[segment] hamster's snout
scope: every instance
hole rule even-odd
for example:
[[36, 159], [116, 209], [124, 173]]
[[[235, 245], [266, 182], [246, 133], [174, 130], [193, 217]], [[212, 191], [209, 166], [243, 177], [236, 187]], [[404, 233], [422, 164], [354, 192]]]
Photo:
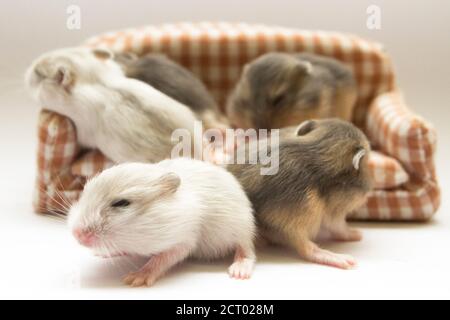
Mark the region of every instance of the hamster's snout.
[[73, 234], [80, 244], [87, 247], [91, 247], [95, 245], [97, 238], [95, 234], [91, 231], [85, 230], [78, 228], [77, 228], [73, 230]]
[[41, 81], [45, 79], [45, 77], [41, 70], [40, 71], [37, 67], [33, 67], [29, 69], [28, 70], [25, 77], [26, 81], [26, 84], [31, 88], [33, 88], [37, 86]]
[[34, 76], [38, 79], [40, 80], [45, 78], [45, 75], [42, 70], [39, 69], [39, 67], [35, 67], [33, 71], [34, 71]]
[[52, 81], [58, 85], [67, 86], [72, 83], [73, 77], [72, 73], [69, 68], [66, 64], [55, 61], [43, 60], [38, 62], [33, 65], [28, 69], [26, 77], [29, 83], [32, 87], [37, 85], [44, 81]]

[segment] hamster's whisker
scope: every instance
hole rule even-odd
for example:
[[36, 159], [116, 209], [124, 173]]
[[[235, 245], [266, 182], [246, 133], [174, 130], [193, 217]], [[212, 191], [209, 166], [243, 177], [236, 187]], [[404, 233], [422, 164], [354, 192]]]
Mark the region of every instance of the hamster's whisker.
[[72, 203], [68, 202], [70, 201], [66, 199], [68, 198], [65, 198], [61, 192], [57, 190], [55, 190], [56, 193], [64, 204], [66, 205], [66, 208], [64, 208], [69, 210], [72, 206]]
[[100, 241], [100, 246], [99, 246], [101, 251], [105, 253], [105, 254], [108, 258], [110, 255], [110, 250], [109, 252], [108, 248], [103, 240]]
[[[131, 247], [135, 246], [136, 242], [137, 242], [137, 238], [142, 239], [142, 237], [130, 237], [129, 234], [125, 233], [115, 233], [115, 235], [120, 237], [120, 241], [122, 245], [122, 246]], [[117, 250], [120, 251], [122, 250]]]
[[50, 196], [52, 201], [56, 202], [63, 210], [64, 208], [64, 211], [68, 212], [70, 208], [68, 207], [62, 202], [58, 200], [57, 199], [56, 197], [52, 197], [49, 195]]
[[[50, 200], [56, 202], [56, 204], [60, 206], [60, 207], [64, 209], [64, 211], [68, 212], [70, 208], [65, 205], [66, 204], [60, 203], [62, 202], [57, 200], [55, 196], [51, 195], [49, 192], [45, 191]], [[48, 208], [44, 208], [44, 209], [48, 211]]]
[[[55, 202], [67, 212], [69, 211], [70, 207], [68, 207], [64, 204], [57, 200], [58, 199], [54, 196], [56, 195], [52, 195], [49, 190], [47, 190], [41, 187], [39, 187], [40, 190], [45, 193], [50, 200]], [[48, 211], [48, 208], [41, 208], [43, 209], [47, 211]], [[54, 191], [56, 192], [56, 188]], [[60, 195], [57, 196], [61, 197]]]
[[67, 216], [64, 215], [55, 210], [49, 210], [48, 208], [42, 207], [37, 207], [37, 209], [41, 211], [45, 211], [45, 214], [41, 214], [46, 218], [60, 222], [64, 222], [67, 220]]
[[[68, 200], [66, 200], [62, 193], [57, 188], [53, 189], [55, 195], [50, 194], [50, 192], [41, 188], [43, 192], [45, 192], [50, 199], [54, 201], [60, 206], [67, 212], [69, 211], [72, 204], [69, 203]], [[60, 200], [60, 201], [55, 197], [58, 196]]]
[[65, 200], [62, 194], [57, 190], [55, 190], [55, 194], [59, 197], [61, 204], [62, 204], [64, 205], [64, 209], [69, 210], [71, 206], [67, 201], [68, 200]]
[[[62, 196], [62, 194], [57, 188], [56, 191], [60, 197], [62, 201], [63, 201], [67, 204], [69, 208], [73, 205], [72, 204], [67, 198]], [[65, 189], [59, 176], [57, 176], [57, 181], [62, 190], [64, 191], [64, 189]]]
[[123, 271], [123, 267], [117, 263], [117, 262], [114, 258], [113, 254], [111, 253], [115, 251], [115, 250], [112, 245], [110, 241], [109, 241], [103, 237], [101, 241], [102, 242], [102, 246], [106, 253], [109, 261], [114, 268], [119, 268], [122, 273]]
[[[127, 263], [127, 266], [130, 266], [136, 269], [138, 269], [138, 266], [135, 265], [128, 256], [124, 255], [126, 256], [122, 256], [122, 259], [118, 261], [123, 261]], [[110, 240], [108, 242], [111, 247], [117, 252], [121, 252], [117, 246], [114, 241]]]
[[54, 209], [50, 209], [47, 207], [42, 206], [38, 206], [35, 208], [39, 211], [42, 216], [46, 216], [44, 217], [47, 218], [61, 222], [65, 222], [67, 220], [67, 216], [65, 214], [61, 213]]
[[[127, 267], [131, 267], [135, 269], [139, 269], [139, 268], [128, 255], [121, 256], [122, 259], [118, 260], [127, 264]], [[117, 252], [121, 252], [123, 250], [119, 250], [117, 246], [114, 241], [110, 240], [108, 242], [111, 247]], [[128, 244], [133, 245], [133, 241]], [[125, 242], [126, 244], [126, 240], [121, 242]], [[123, 240], [122, 237], [121, 240]]]
[[67, 220], [67, 216], [60, 213], [56, 211], [50, 211], [48, 216], [51, 217], [52, 217], [59, 220], [60, 221], [65, 221]]

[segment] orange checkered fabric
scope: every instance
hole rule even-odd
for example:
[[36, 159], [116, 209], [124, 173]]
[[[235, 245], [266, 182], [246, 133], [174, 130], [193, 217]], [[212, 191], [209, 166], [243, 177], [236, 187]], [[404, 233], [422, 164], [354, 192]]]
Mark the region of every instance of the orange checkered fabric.
[[[331, 32], [307, 31], [259, 25], [220, 23], [182, 23], [138, 28], [109, 33], [91, 38], [84, 45], [95, 47], [107, 47], [117, 52], [132, 52], [139, 55], [150, 53], [162, 53], [189, 69], [201, 79], [222, 107], [236, 82], [244, 65], [258, 56], [269, 51], [300, 52], [306, 51], [336, 58], [350, 66], [353, 70], [358, 84], [358, 100], [354, 115], [354, 122], [366, 132], [376, 152], [372, 153], [369, 159], [370, 169], [375, 181], [375, 190], [370, 194], [367, 204], [353, 215], [354, 219], [389, 220], [425, 220], [430, 218], [439, 206], [440, 194], [436, 179], [433, 161], [433, 153], [436, 141], [435, 132], [429, 124], [409, 111], [396, 87], [392, 64], [380, 45], [352, 35]], [[38, 173], [34, 205], [37, 212], [65, 211], [66, 205], [77, 199], [87, 179], [113, 164], [98, 151], [81, 151], [76, 142], [76, 130], [72, 122], [65, 117], [43, 110], [39, 120]]]

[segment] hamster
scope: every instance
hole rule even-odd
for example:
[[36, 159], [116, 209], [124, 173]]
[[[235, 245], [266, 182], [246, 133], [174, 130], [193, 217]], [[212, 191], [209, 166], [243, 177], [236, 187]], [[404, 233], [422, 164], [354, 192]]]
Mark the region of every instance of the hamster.
[[[346, 222], [347, 215], [362, 205], [372, 187], [367, 161], [370, 148], [368, 141], [364, 134], [352, 124], [338, 119], [328, 119], [324, 120], [309, 120], [296, 127], [281, 129], [278, 148], [272, 148], [271, 152], [277, 152], [279, 157], [279, 171], [273, 175], [260, 175], [260, 165], [256, 164], [230, 165], [226, 168], [235, 175], [243, 186], [253, 205], [260, 234], [264, 240], [274, 243], [293, 247], [301, 257], [309, 261], [346, 269], [351, 267], [356, 263], [352, 257], [333, 253], [319, 248], [314, 242], [320, 233], [327, 232], [334, 240], [349, 241], [359, 241], [362, 237], [360, 231], [349, 228]], [[251, 152], [258, 152], [247, 145]]]
[[[109, 50], [84, 48], [67, 48], [50, 52], [42, 56], [32, 63], [26, 73], [26, 83], [34, 99], [45, 108], [66, 116], [72, 120], [76, 126], [78, 142], [82, 147], [98, 149], [110, 159], [117, 163], [136, 161], [156, 162], [170, 157], [173, 146], [179, 142], [170, 140], [173, 131], [180, 128], [187, 129], [194, 138], [195, 115], [189, 108], [148, 85], [140, 81], [126, 77], [120, 65], [113, 60], [113, 55]], [[201, 141], [195, 143], [201, 145]]]
[[290, 54], [277, 52], [263, 55], [245, 66], [242, 76], [228, 100], [226, 111], [232, 125], [240, 128], [275, 129], [297, 125], [305, 120], [336, 117], [349, 121], [351, 120], [357, 96], [356, 82], [351, 70], [342, 63], [334, 59], [306, 53], [296, 54]]
[[235, 177], [223, 168], [208, 163], [186, 158], [178, 158], [153, 164], [133, 163], [121, 164], [106, 170], [87, 183], [78, 202], [71, 207], [68, 223], [72, 232], [81, 244], [90, 248], [98, 255], [106, 256], [129, 255], [149, 257], [149, 261], [138, 271], [130, 274], [124, 278], [125, 283], [134, 286], [151, 285], [168, 270], [189, 257], [208, 259], [220, 258], [235, 252], [234, 262], [228, 270], [232, 278], [245, 279], [250, 277], [255, 261], [254, 245], [255, 225], [252, 207], [245, 193]]
[[149, 54], [139, 57], [131, 53], [115, 54], [115, 59], [123, 68], [126, 76], [140, 80], [144, 82], [190, 108], [196, 114], [197, 118], [203, 122], [206, 129], [214, 128], [223, 130], [229, 127], [227, 118], [221, 112], [218, 105], [208, 91], [204, 84], [190, 71], [161, 54]]

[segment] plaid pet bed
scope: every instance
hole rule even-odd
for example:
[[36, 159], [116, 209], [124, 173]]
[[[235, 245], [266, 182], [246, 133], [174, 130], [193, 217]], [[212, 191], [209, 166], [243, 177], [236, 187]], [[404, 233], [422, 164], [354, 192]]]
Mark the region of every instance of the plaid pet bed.
[[[376, 188], [370, 195], [366, 205], [353, 214], [353, 219], [376, 220], [427, 220], [436, 212], [440, 202], [440, 193], [435, 174], [433, 155], [436, 142], [435, 132], [427, 122], [409, 111], [396, 87], [392, 64], [380, 45], [351, 35], [328, 32], [315, 32], [260, 25], [217, 23], [182, 23], [145, 27], [108, 33], [89, 39], [85, 45], [111, 48], [119, 52], [133, 52], [139, 55], [151, 52], [163, 53], [192, 71], [203, 81], [223, 108], [228, 95], [239, 77], [243, 65], [260, 55], [269, 51], [301, 52], [306, 51], [337, 58], [352, 67], [357, 80], [359, 95], [353, 121], [366, 132], [376, 153], [371, 154], [369, 164]], [[77, 145], [75, 128], [70, 120], [57, 114], [43, 110], [39, 120], [38, 168], [34, 205], [36, 212], [45, 213], [56, 211], [65, 212], [67, 205], [77, 199], [87, 178], [114, 164], [97, 151], [83, 151]]]

